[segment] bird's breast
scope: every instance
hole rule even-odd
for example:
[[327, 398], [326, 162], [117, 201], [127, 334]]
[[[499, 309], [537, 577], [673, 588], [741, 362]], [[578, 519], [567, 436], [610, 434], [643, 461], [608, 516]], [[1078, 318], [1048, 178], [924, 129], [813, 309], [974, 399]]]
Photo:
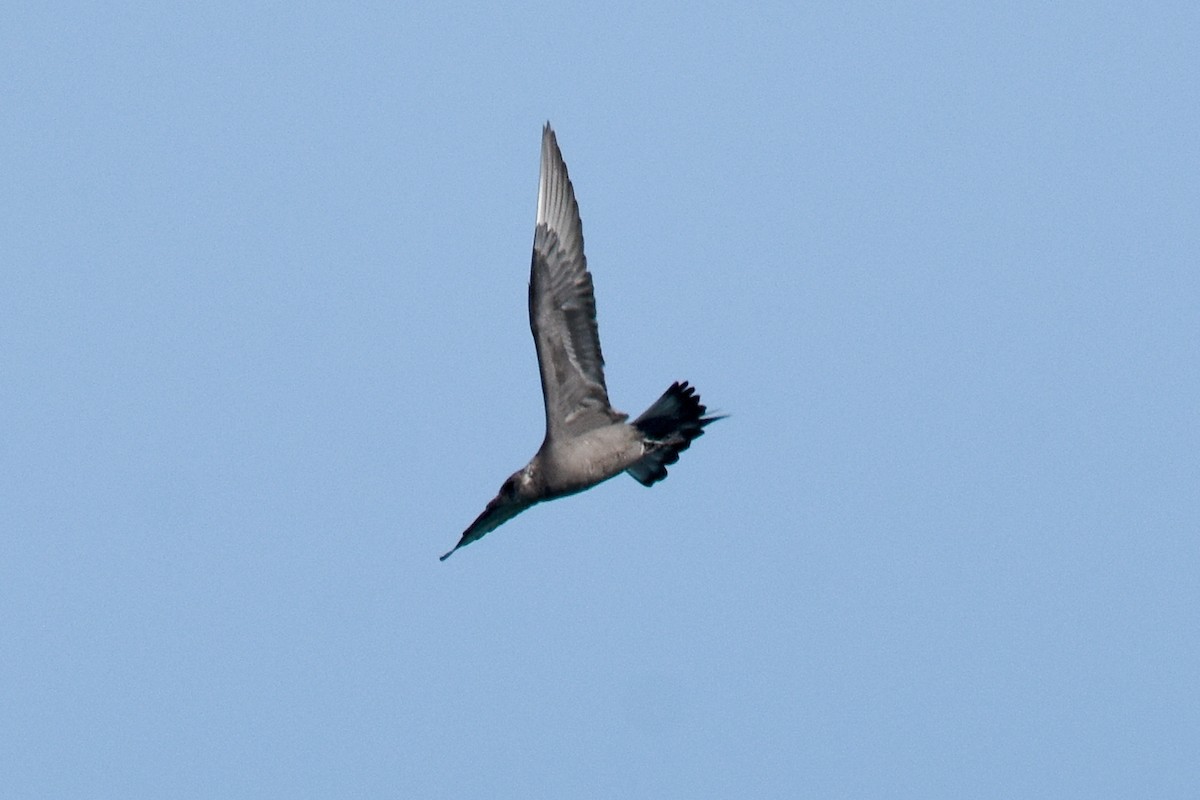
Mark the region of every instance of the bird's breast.
[[542, 476], [547, 491], [555, 497], [581, 491], [621, 473], [643, 456], [640, 437], [632, 426], [622, 423], [596, 429], [572, 438], [556, 442], [542, 454]]

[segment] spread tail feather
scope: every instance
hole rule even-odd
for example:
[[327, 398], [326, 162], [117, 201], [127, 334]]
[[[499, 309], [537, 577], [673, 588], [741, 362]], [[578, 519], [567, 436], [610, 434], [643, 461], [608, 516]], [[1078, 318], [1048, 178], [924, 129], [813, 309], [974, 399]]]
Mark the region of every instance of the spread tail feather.
[[696, 390], [686, 382], [674, 382], [669, 389], [632, 423], [641, 433], [648, 448], [646, 455], [626, 471], [647, 488], [667, 476], [667, 466], [677, 462], [680, 453], [688, 448], [693, 440], [703, 435], [705, 426], [725, 416], [705, 416], [707, 409], [701, 402]]

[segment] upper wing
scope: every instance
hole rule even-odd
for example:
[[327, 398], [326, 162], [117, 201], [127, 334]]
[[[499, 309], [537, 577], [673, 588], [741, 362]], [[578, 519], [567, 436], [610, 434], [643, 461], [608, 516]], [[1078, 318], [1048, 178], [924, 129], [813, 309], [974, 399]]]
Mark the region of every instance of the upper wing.
[[610, 407], [603, 371], [604, 364], [599, 341], [592, 279], [586, 265], [581, 222], [575, 197], [554, 133], [548, 122], [543, 131], [537, 215], [529, 291], [530, 322], [538, 357], [546, 413], [547, 439], [574, 435], [627, 418]]

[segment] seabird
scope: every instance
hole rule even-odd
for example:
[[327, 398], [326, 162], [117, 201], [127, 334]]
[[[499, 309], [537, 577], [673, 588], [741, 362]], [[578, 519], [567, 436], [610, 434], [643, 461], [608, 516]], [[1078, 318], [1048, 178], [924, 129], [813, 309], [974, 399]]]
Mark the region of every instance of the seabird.
[[546, 431], [542, 446], [527, 465], [510, 476], [452, 550], [441, 556], [443, 561], [456, 550], [480, 538], [538, 502], [581, 492], [625, 471], [647, 488], [667, 476], [667, 465], [674, 464], [707, 425], [723, 417], [709, 416], [695, 389], [686, 382], [676, 382], [640, 416], [628, 424], [628, 415], [611, 407], [605, 383], [592, 280], [586, 264], [582, 227], [574, 191], [554, 133], [548, 121], [543, 129], [537, 211], [528, 299], [530, 323], [538, 358], [545, 409]]

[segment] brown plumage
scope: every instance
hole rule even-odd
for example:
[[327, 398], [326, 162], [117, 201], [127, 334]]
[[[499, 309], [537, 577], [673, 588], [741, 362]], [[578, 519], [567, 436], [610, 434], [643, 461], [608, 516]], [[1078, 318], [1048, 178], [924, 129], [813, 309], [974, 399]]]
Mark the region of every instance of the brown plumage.
[[539, 364], [545, 406], [546, 432], [543, 444], [530, 462], [507, 479], [498, 493], [442, 560], [458, 549], [478, 539], [536, 503], [576, 493], [626, 471], [646, 487], [666, 477], [667, 470], [717, 416], [708, 416], [694, 388], [678, 381], [630, 425], [627, 415], [611, 407], [605, 382], [591, 275], [588, 271], [577, 201], [553, 131], [548, 122], [543, 129], [537, 214], [529, 289], [529, 316]]

